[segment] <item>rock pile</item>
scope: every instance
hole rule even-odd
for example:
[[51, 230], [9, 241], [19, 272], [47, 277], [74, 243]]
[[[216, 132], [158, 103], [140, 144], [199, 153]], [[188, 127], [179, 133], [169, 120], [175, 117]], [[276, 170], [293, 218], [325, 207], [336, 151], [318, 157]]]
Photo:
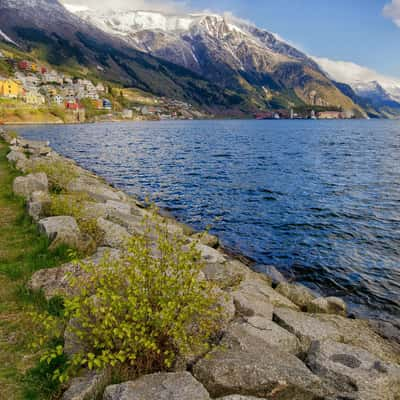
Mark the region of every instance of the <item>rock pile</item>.
[[[199, 360], [187, 360], [176, 372], [147, 375], [130, 382], [107, 386], [110, 382], [102, 375], [89, 374], [72, 381], [69, 389], [64, 395], [63, 400], [89, 400], [102, 395], [103, 400], [203, 400], [214, 399], [237, 400], [265, 399], [286, 400], [348, 399], [357, 400], [400, 400], [400, 350], [393, 342], [376, 333], [371, 322], [346, 318], [346, 306], [341, 299], [319, 297], [302, 286], [288, 283], [275, 271], [272, 279], [263, 274], [254, 272], [241, 262], [222, 251], [218, 246], [218, 240], [209, 235], [203, 237], [194, 233], [187, 237], [188, 241], [196, 240], [204, 261], [204, 279], [215, 282], [227, 296], [224, 306], [229, 316], [221, 336], [221, 345]], [[10, 161], [23, 172], [28, 162], [31, 166], [39, 161], [56, 159], [72, 164], [77, 176], [65, 189], [70, 193], [85, 193], [89, 199], [83, 207], [84, 214], [96, 219], [98, 228], [102, 233], [101, 247], [90, 258], [95, 264], [108, 248], [115, 258], [129, 235], [143, 232], [142, 218], [148, 214], [136, 200], [113, 188], [99, 178], [64, 159], [49, 148], [47, 144], [13, 139], [3, 133], [3, 138], [11, 143]], [[49, 199], [47, 178], [43, 173], [16, 178], [14, 192], [27, 198], [29, 212], [52, 242], [78, 246], [83, 239], [78, 225], [72, 216], [43, 217]], [[32, 289], [41, 289], [48, 298], [57, 295], [69, 296], [72, 292], [68, 280], [69, 276], [83, 277], [79, 265], [68, 264], [48, 271], [39, 271], [34, 274], [29, 284]], [[167, 225], [170, 231], [184, 233], [189, 231], [170, 218]], [[29, 159], [24, 155], [28, 149]]]

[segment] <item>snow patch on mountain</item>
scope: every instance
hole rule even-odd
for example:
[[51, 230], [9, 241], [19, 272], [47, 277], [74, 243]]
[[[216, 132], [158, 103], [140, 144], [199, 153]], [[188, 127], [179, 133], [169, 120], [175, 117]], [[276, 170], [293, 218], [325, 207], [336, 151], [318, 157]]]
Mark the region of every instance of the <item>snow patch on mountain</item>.
[[14, 45], [18, 46], [18, 44], [14, 41], [0, 29], [0, 37], [1, 37], [7, 41], [14, 44]]
[[396, 101], [400, 101], [400, 79], [386, 76], [375, 71], [352, 62], [336, 61], [325, 58], [312, 57], [330, 77], [335, 80], [350, 85], [356, 93], [363, 96], [367, 93], [371, 93], [378, 86], [388, 93], [391, 98]]

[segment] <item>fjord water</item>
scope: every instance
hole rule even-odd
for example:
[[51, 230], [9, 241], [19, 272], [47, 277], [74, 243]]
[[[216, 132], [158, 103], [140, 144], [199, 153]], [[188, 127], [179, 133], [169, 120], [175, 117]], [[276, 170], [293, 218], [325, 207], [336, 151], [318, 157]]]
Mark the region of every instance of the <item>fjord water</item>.
[[343, 297], [357, 315], [400, 321], [400, 121], [181, 121], [177, 122], [145, 122], [81, 125], [40, 126], [19, 128], [20, 133], [27, 138], [48, 139], [57, 151], [99, 174], [120, 188], [141, 198], [148, 196], [160, 206], [166, 208], [180, 220], [200, 230], [210, 226], [226, 246], [241, 252], [255, 260], [257, 264], [272, 264], [287, 276], [323, 294]]

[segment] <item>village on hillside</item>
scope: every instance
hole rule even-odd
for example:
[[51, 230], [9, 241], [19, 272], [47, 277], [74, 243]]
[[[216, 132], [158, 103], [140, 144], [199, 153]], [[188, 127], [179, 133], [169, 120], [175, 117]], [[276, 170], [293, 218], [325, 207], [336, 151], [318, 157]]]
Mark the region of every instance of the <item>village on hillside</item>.
[[164, 120], [205, 118], [207, 115], [197, 110], [190, 104], [177, 100], [157, 97], [142, 93], [138, 90], [117, 88], [99, 81], [94, 82], [89, 79], [67, 75], [45, 65], [32, 61], [11, 57], [0, 51], [0, 60], [7, 64], [11, 72], [8, 76], [2, 76], [0, 70], [0, 122], [8, 122], [10, 116], [20, 116], [27, 113], [36, 113], [47, 109], [54, 117], [59, 117], [65, 122], [72, 123], [123, 120]]

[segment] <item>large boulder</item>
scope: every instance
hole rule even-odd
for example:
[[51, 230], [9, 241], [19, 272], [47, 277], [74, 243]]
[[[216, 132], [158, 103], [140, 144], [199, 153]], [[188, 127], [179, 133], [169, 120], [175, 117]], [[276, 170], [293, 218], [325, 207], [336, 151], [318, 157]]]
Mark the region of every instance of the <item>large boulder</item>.
[[73, 217], [67, 216], [58, 216], [56, 217], [51, 217], [43, 219], [38, 222], [39, 230], [47, 236], [51, 242], [51, 246], [53, 249], [63, 244], [68, 246], [74, 248], [78, 249], [82, 247], [82, 235], [78, 225], [76, 221]]
[[367, 321], [349, 319], [341, 316], [324, 314], [311, 314], [298, 312], [285, 308], [274, 308], [274, 321], [284, 328], [298, 337], [302, 345], [304, 352], [308, 351], [313, 341], [321, 341], [329, 340], [348, 344], [365, 349], [385, 361], [392, 362], [400, 362], [400, 354], [395, 347], [372, 330], [369, 326]]
[[28, 198], [33, 192], [40, 191], [48, 192], [48, 179], [46, 173], [36, 173], [34, 174], [30, 174], [26, 176], [16, 177], [13, 183], [13, 192], [17, 195]]
[[122, 214], [128, 214], [128, 216], [131, 212], [131, 205], [128, 203], [119, 201], [111, 200], [107, 200], [106, 203], [105, 203], [108, 208], [116, 211]]
[[237, 292], [246, 293], [250, 295], [253, 294], [253, 295], [258, 294], [268, 298], [271, 304], [276, 307], [285, 307], [290, 308], [294, 310], [299, 310], [298, 306], [293, 303], [289, 299], [282, 295], [271, 287], [271, 280], [267, 277], [261, 274], [257, 274], [243, 280], [240, 284], [236, 290]]
[[209, 234], [208, 232], [205, 232], [201, 233], [197, 233], [192, 236], [192, 238], [193, 238], [200, 241], [200, 243], [213, 248], [218, 248], [219, 244], [219, 239], [217, 236]]
[[206, 387], [212, 397], [219, 397], [234, 394], [271, 398], [275, 400], [315, 400], [320, 399], [327, 393], [320, 379], [309, 370], [298, 358], [291, 354], [283, 352], [272, 346], [268, 347], [263, 341], [252, 337], [252, 343], [244, 350], [235, 346], [231, 347], [229, 342], [222, 342], [222, 349], [217, 349], [213, 351], [195, 365], [193, 369], [194, 376]]
[[87, 175], [83, 175], [75, 179], [70, 182], [66, 187], [67, 191], [72, 192], [87, 193], [92, 199], [96, 201], [105, 202], [108, 200], [121, 201], [121, 195], [117, 191], [113, 189], [108, 185], [100, 181], [100, 179], [94, 176]]
[[232, 292], [232, 295], [236, 309], [239, 315], [246, 317], [259, 316], [272, 320], [273, 310], [273, 306], [270, 301], [269, 297], [268, 297], [261, 293], [245, 290], [239, 289]]
[[7, 157], [6, 157], [9, 162], [16, 163], [19, 161], [25, 162], [27, 161], [27, 157], [26, 156], [23, 152], [16, 150], [11, 150], [7, 155]]
[[253, 348], [254, 339], [257, 338], [261, 344], [263, 342], [264, 346], [260, 348], [261, 352], [264, 348], [269, 349], [271, 346], [277, 348], [282, 351], [290, 353], [295, 355], [301, 353], [301, 348], [300, 343], [297, 337], [284, 329], [272, 321], [268, 319], [260, 317], [249, 317], [244, 321], [231, 323], [226, 332], [224, 338], [224, 340], [229, 342], [231, 346], [236, 343], [242, 350], [247, 350]]
[[291, 284], [287, 282], [282, 282], [276, 287], [276, 291], [286, 297], [299, 307], [303, 309], [307, 309], [307, 307], [316, 297], [311, 291], [302, 285], [298, 284]]
[[126, 382], [121, 384], [109, 386], [105, 389], [103, 400], [193, 400], [209, 400], [210, 398], [205, 388], [188, 372], [179, 372], [177, 373], [163, 373], [148, 375], [142, 377], [134, 381]]
[[103, 234], [102, 241], [102, 245], [113, 248], [120, 248], [124, 246], [130, 236], [127, 230], [123, 227], [101, 217], [97, 219], [97, 225], [100, 230]]
[[[69, 296], [74, 295], [79, 288], [71, 287], [71, 278], [78, 280], [83, 280], [87, 279], [87, 274], [82, 270], [80, 262], [76, 263], [72, 262], [73, 263], [68, 263], [56, 268], [46, 269], [41, 269], [33, 274], [28, 284], [29, 288], [36, 291], [42, 291], [47, 299], [56, 296]], [[107, 253], [110, 258], [114, 259], [119, 257], [120, 253], [118, 250], [106, 248], [99, 248], [94, 255], [84, 260], [83, 263], [91, 263], [94, 265], [98, 265], [103, 257]]]
[[347, 315], [347, 308], [346, 304], [342, 299], [335, 297], [321, 297], [316, 299], [309, 303], [307, 307], [307, 311], [311, 313], [316, 313], [335, 314], [345, 316]]
[[343, 398], [362, 400], [396, 400], [400, 398], [400, 366], [383, 362], [374, 355], [360, 348], [331, 341], [314, 342], [308, 355], [307, 363], [311, 370], [329, 384], [332, 390]]

